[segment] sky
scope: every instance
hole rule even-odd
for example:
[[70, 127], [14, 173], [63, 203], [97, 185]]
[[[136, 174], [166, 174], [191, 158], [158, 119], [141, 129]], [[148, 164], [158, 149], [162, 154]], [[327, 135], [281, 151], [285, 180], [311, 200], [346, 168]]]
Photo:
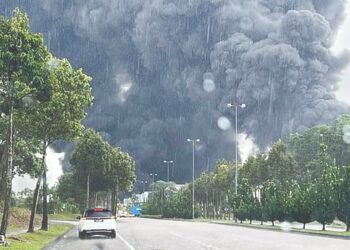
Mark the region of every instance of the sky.
[[[338, 34], [338, 36], [333, 48], [332, 49], [335, 53], [339, 52], [345, 49], [346, 49], [350, 50], [350, 0], [348, 0], [346, 13], [346, 18]], [[337, 93], [337, 97], [338, 99], [347, 103], [350, 104], [350, 65], [348, 65], [347, 69], [344, 71], [341, 78], [340, 87]]]
[[[48, 167], [47, 177], [47, 181], [49, 185], [49, 187], [51, 187], [57, 183], [58, 179], [62, 174], [63, 173], [62, 168], [61, 159], [62, 161], [64, 157], [64, 153], [58, 153], [53, 150], [54, 149], [49, 148], [47, 149], [46, 164]], [[17, 193], [25, 189], [25, 188], [34, 189], [36, 184], [36, 180], [32, 179], [31, 179], [29, 175], [25, 175], [23, 176], [16, 176], [13, 181], [13, 191]]]

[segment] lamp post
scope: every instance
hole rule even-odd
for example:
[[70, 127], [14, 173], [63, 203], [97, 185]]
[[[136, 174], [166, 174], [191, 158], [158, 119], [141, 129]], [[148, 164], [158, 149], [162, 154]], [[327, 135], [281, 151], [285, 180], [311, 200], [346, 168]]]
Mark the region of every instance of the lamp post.
[[239, 107], [243, 109], [247, 106], [244, 104], [234, 104], [228, 103], [227, 106], [229, 108], [235, 108], [235, 159], [236, 163], [235, 176], [235, 193], [237, 196], [238, 180], [238, 144], [237, 136], [238, 134], [238, 117], [238, 109]]
[[321, 133], [320, 136], [321, 140], [321, 144], [325, 143], [324, 142], [323, 138], [324, 140], [324, 134]]
[[169, 170], [170, 164], [171, 164], [175, 163], [171, 160], [169, 162], [168, 160], [164, 160], [163, 163], [167, 164], [167, 181], [168, 183], [170, 179], [169, 176]]
[[192, 170], [193, 174], [192, 183], [192, 219], [194, 219], [194, 169], [195, 161], [194, 156], [195, 148], [195, 144], [196, 142], [200, 142], [200, 139], [187, 139], [187, 142], [191, 142], [192, 144], [192, 151], [193, 155], [192, 164]]
[[152, 185], [153, 183], [152, 188], [152, 192], [154, 189], [155, 176], [156, 178], [157, 174], [153, 173], [150, 173], [150, 176], [154, 178], [153, 179]]

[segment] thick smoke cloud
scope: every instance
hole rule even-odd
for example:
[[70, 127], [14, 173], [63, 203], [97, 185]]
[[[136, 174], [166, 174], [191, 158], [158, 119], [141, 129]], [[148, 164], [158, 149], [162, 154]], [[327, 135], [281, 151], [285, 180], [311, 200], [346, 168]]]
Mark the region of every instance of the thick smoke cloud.
[[245, 103], [247, 108], [239, 111], [239, 131], [255, 138], [260, 149], [269, 145], [276, 139], [317, 124], [330, 122], [340, 114], [349, 112], [349, 108], [335, 99], [339, 72], [349, 63], [349, 51], [336, 57], [330, 50], [343, 19], [345, 0], [117, 0], [93, 0], [27, 1], [1, 0], [0, 11], [8, 17], [13, 8], [18, 5], [30, 14], [33, 30], [44, 33], [48, 45], [57, 56], [68, 57], [76, 66], [83, 67], [94, 79], [95, 104], [86, 120], [86, 125], [97, 129], [113, 144], [122, 146], [133, 154], [137, 159], [139, 174], [157, 173], [164, 177], [166, 172], [162, 163], [163, 159], [175, 160], [175, 175], [177, 180], [190, 179], [191, 145], [186, 144], [186, 137], [201, 138], [203, 143], [196, 151], [198, 173], [210, 166], [219, 158], [233, 159], [234, 135], [232, 125], [223, 130], [218, 127], [218, 118], [228, 117], [233, 125], [234, 109], [227, 109], [227, 102]]

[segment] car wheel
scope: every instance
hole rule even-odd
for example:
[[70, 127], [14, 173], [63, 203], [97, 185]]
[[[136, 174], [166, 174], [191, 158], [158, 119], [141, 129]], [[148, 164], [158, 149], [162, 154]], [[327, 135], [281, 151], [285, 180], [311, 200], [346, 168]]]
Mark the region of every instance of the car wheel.
[[86, 234], [83, 232], [79, 232], [79, 238], [81, 239], [85, 239], [86, 238]]
[[116, 231], [113, 230], [110, 235], [110, 237], [114, 239], [115, 237], [116, 239]]

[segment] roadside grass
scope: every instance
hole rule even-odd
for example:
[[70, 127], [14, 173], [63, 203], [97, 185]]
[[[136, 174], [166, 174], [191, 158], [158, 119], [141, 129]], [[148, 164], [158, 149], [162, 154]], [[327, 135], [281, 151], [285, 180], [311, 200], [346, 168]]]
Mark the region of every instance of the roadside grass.
[[142, 215], [139, 217], [143, 218], [156, 219], [162, 219], [162, 215]]
[[79, 214], [63, 213], [59, 213], [61, 214], [49, 214], [49, 219], [54, 220], [72, 221], [76, 221], [77, 220], [76, 217], [81, 215]]
[[[21, 208], [13, 207], [10, 212], [10, 216], [8, 230], [7, 232], [10, 233], [15, 232], [20, 230], [24, 230], [28, 228], [29, 219], [30, 215], [30, 210], [25, 208]], [[34, 225], [36, 226], [40, 225], [40, 219], [41, 221], [40, 215], [36, 215], [35, 218]], [[0, 213], [0, 218], [2, 217], [2, 213]]]
[[[339, 236], [345, 238], [349, 238], [350, 240], [350, 232], [342, 231], [336, 231], [328, 230], [324, 231], [315, 229], [307, 229], [296, 228], [291, 225], [291, 226], [286, 227], [285, 225], [281, 224], [277, 224], [274, 226], [266, 224], [261, 225], [256, 223], [250, 224], [246, 222], [242, 223], [232, 221], [218, 220], [201, 219], [197, 219], [194, 221], [200, 222], [204, 222], [216, 224], [235, 226], [247, 227], [248, 228], [261, 229], [278, 231], [283, 232], [291, 232], [302, 233], [318, 235], [323, 236]], [[343, 228], [340, 223], [336, 223], [331, 225], [331, 226], [341, 228], [339, 227]]]
[[54, 224], [50, 226], [49, 231], [38, 230], [33, 233], [26, 233], [14, 236], [8, 238], [9, 246], [0, 246], [0, 249], [16, 249], [37, 250], [41, 249], [46, 245], [53, 241], [58, 237], [66, 232], [72, 228], [72, 225], [66, 224]]

